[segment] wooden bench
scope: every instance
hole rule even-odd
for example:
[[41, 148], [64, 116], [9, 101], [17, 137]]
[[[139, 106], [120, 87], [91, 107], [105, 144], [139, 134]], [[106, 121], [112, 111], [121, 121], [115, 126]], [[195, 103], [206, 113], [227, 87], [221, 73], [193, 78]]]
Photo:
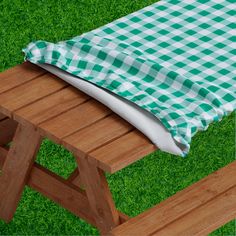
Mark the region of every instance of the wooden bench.
[[[40, 68], [27, 62], [6, 71], [0, 74], [0, 165], [2, 169], [0, 179], [0, 218], [8, 222], [12, 219], [25, 184], [33, 188], [95, 226], [104, 234], [119, 226], [113, 233], [119, 235], [119, 228], [130, 218], [117, 210], [113, 201], [105, 176], [105, 172], [113, 173], [133, 163], [156, 150], [155, 146], [135, 128], [115, 114], [109, 109], [85, 94], [72, 87], [60, 79]], [[35, 163], [35, 158], [40, 146], [43, 137], [46, 137], [63, 146], [73, 153], [76, 158], [78, 166], [67, 180], [66, 180]], [[151, 217], [147, 216], [152, 224], [157, 224]], [[9, 142], [13, 141], [9, 148]]]
[[169, 235], [173, 236], [182, 235], [190, 236], [197, 235], [207, 235], [214, 230], [236, 217], [236, 160], [233, 163], [212, 174], [159, 204], [151, 209], [128, 221], [112, 230], [111, 235], [115, 236], [136, 235], [152, 235], [165, 236]]

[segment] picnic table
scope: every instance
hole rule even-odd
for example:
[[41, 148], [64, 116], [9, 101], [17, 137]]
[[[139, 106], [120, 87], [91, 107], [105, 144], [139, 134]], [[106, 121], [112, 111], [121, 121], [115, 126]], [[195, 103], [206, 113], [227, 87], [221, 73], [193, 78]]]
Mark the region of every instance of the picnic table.
[[[188, 235], [207, 234], [236, 217], [236, 161], [177, 194], [133, 219], [118, 210], [115, 205], [105, 177], [105, 172], [114, 173], [137, 161], [158, 149], [139, 131], [102, 104], [39, 67], [26, 62], [0, 74], [0, 166], [1, 170], [0, 181], [0, 218], [8, 222], [13, 218], [23, 190], [26, 185], [38, 191], [70, 211], [98, 228], [102, 234], [121, 235]], [[64, 179], [36, 163], [35, 159], [43, 138], [48, 138], [62, 145], [74, 154], [78, 166], [68, 179]]]

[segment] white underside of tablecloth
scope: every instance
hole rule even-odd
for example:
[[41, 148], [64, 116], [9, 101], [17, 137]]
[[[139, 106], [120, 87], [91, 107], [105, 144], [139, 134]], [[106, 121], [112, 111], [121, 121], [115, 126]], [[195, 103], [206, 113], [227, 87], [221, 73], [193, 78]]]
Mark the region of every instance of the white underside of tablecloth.
[[182, 155], [183, 151], [183, 147], [175, 142], [171, 135], [168, 131], [156, 117], [150, 113], [125, 99], [118, 96], [104, 89], [84, 80], [70, 74], [58, 68], [48, 64], [37, 64], [41, 67], [54, 74], [68, 83], [102, 103], [131, 124], [139, 130], [157, 146], [161, 150], [173, 154], [178, 155]]

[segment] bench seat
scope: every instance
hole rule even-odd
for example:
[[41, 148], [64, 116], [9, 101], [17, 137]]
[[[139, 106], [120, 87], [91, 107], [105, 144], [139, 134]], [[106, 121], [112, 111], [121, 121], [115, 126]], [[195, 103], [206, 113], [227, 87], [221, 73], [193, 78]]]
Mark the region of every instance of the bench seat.
[[190, 236], [199, 235], [206, 235], [230, 221], [236, 218], [236, 160], [234, 162], [185, 189], [176, 194], [158, 205], [130, 220], [112, 230], [111, 235], [114, 236], [127, 236], [136, 235], [143, 236], [152, 235], [165, 236], [169, 235], [173, 236], [182, 235]]

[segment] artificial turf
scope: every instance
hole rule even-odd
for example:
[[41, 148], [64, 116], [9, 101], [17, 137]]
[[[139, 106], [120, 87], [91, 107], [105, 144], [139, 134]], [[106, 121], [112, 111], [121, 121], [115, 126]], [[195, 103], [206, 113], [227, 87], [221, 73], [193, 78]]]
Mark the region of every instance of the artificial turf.
[[[117, 207], [130, 216], [134, 216], [154, 205], [229, 163], [235, 159], [235, 112], [228, 117], [224, 118], [220, 123], [212, 124], [206, 132], [198, 133], [193, 139], [190, 153], [185, 159], [158, 151], [117, 173], [112, 175], [108, 175], [108, 181]], [[130, 13], [157, 1], [153, 0], [68, 0], [49, 1], [45, 0], [0, 0], [0, 72], [24, 61], [21, 51], [30, 41], [41, 39], [54, 42], [67, 39], [103, 25], [129, 13]], [[98, 231], [88, 224], [34, 191], [26, 187], [18, 209], [12, 222], [7, 224], [0, 220], [0, 235], [97, 235]], [[37, 162], [66, 178], [75, 167], [75, 163], [72, 154], [49, 140], [45, 140], [38, 155]], [[211, 234], [218, 235], [231, 236], [236, 235], [235, 222], [231, 222]]]

